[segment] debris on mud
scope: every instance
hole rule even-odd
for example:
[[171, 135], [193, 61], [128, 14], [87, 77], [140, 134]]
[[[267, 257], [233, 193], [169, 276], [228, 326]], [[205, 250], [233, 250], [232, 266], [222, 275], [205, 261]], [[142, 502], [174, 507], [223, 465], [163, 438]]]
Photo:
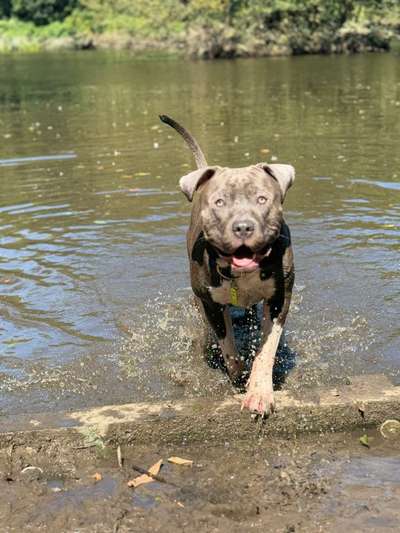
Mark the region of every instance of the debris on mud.
[[184, 466], [193, 466], [193, 460], [185, 459], [180, 457], [174, 456], [172, 456], [168, 458], [168, 462], [174, 464]]
[[389, 419], [382, 423], [380, 427], [380, 432], [384, 438], [389, 439], [394, 439], [399, 438], [400, 440], [400, 421], [392, 419]]
[[[146, 472], [141, 475], [133, 479], [128, 481], [127, 485], [130, 487], [136, 488], [144, 484], [152, 482], [158, 479], [158, 474], [160, 470], [163, 463], [163, 459], [161, 459], [154, 464]], [[133, 467], [138, 470], [140, 468]]]
[[[131, 531], [173, 533], [184, 530], [205, 533], [211, 531], [240, 533], [244, 531], [277, 532], [291, 531], [312, 533], [345, 529], [357, 531], [383, 527], [396, 528], [400, 519], [400, 441], [383, 438], [379, 431], [367, 430], [375, 445], [368, 450], [361, 446], [354, 434], [318, 434], [280, 438], [266, 437], [226, 442], [216, 445], [211, 442], [174, 444], [174, 446], [153, 443], [123, 447], [124, 459], [122, 469], [117, 463], [115, 455], [116, 447], [101, 451], [95, 446], [79, 450], [50, 443], [45, 447], [15, 445], [10, 455], [8, 447], [0, 451], [0, 514], [3, 532], [24, 531], [28, 523], [31, 532], [54, 531], [89, 533], [107, 531], [126, 533]], [[161, 457], [190, 457], [194, 465], [190, 468], [182, 468], [166, 460], [160, 476]], [[132, 469], [151, 479], [136, 490], [127, 486], [127, 480], [132, 478]], [[42, 471], [41, 475], [27, 479], [21, 470], [33, 465]], [[94, 473], [101, 474], [94, 483]], [[140, 465], [153, 465], [148, 470]]]
[[362, 445], [368, 448], [370, 447], [370, 445], [369, 438], [367, 434], [363, 434], [360, 438], [359, 440]]

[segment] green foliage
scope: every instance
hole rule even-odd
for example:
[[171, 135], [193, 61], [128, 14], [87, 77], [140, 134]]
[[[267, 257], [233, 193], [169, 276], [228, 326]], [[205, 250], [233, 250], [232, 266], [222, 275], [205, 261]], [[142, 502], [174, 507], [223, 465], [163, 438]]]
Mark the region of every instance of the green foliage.
[[102, 0], [81, 0], [80, 4], [82, 11], [92, 15], [92, 24], [94, 29], [103, 33], [108, 32], [113, 32], [124, 31], [132, 35], [137, 35], [154, 38], [165, 39], [172, 36], [178, 32], [183, 31], [184, 27], [182, 15], [184, 11], [180, 0], [117, 0], [113, 2]]
[[[191, 55], [204, 58], [217, 57], [228, 57], [242, 55], [265, 55], [354, 51], [361, 49], [376, 49], [388, 47], [389, 35], [394, 33], [399, 26], [400, 13], [398, 0], [200, 0], [191, 0], [186, 13], [187, 19], [190, 24], [192, 37], [189, 46]], [[391, 25], [392, 29], [382, 33], [379, 29]], [[389, 12], [391, 14], [390, 23], [387, 17]]]
[[77, 5], [77, 0], [12, 0], [12, 14], [16, 17], [22, 20], [31, 21], [37, 25], [45, 25], [57, 20], [63, 20]]
[[391, 36], [400, 34], [400, 2], [396, 0], [112, 0], [0, 0], [0, 18], [13, 17], [0, 23], [0, 47], [12, 49], [25, 46], [27, 41], [32, 42], [34, 46], [48, 46], [52, 38], [76, 48], [91, 46], [137, 46], [141, 44], [158, 48], [181, 49], [193, 56], [205, 58], [326, 52], [357, 51], [363, 49], [373, 49], [388, 48]]
[[22, 50], [28, 52], [40, 50], [44, 44], [52, 40], [65, 39], [69, 37], [70, 32], [62, 22], [57, 22], [44, 26], [37, 26], [31, 22], [24, 22], [14, 18], [7, 20], [0, 20], [0, 51], [7, 51]]
[[11, 0], [0, 0], [0, 18], [6, 18], [10, 16], [11, 12]]

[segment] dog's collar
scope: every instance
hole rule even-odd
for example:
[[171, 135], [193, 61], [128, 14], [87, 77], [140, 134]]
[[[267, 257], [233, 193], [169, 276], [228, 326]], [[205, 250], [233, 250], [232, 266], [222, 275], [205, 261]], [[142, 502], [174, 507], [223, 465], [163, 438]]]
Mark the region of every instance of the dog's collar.
[[[237, 276], [233, 276], [231, 268], [229, 266], [224, 268], [223, 269], [217, 262], [215, 266], [217, 272], [220, 277], [224, 279], [230, 283], [229, 291], [230, 299], [230, 304], [234, 306], [239, 306], [239, 289], [237, 281], [247, 275], [259, 273], [261, 278], [263, 272], [261, 268], [257, 268], [257, 269], [250, 272], [242, 271], [244, 272], [239, 272]], [[223, 272], [224, 269], [227, 272]]]
[[[231, 268], [229, 267], [221, 268], [216, 262], [216, 270], [220, 277], [230, 282], [229, 294], [230, 296], [230, 304], [234, 306], [238, 306], [239, 300], [237, 281], [241, 276], [246, 273], [244, 272], [239, 273], [239, 276], [232, 276]], [[226, 270], [228, 272], [222, 272], [222, 270]]]

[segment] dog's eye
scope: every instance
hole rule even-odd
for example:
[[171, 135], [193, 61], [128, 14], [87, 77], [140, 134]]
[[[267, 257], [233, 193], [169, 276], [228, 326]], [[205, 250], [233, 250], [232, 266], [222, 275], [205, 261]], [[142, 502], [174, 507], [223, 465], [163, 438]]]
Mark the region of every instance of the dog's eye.
[[225, 204], [224, 200], [220, 198], [221, 199], [217, 199], [215, 202], [215, 205], [218, 207], [223, 207]]
[[267, 202], [267, 198], [264, 196], [260, 196], [257, 198], [257, 202], [260, 204], [265, 204]]

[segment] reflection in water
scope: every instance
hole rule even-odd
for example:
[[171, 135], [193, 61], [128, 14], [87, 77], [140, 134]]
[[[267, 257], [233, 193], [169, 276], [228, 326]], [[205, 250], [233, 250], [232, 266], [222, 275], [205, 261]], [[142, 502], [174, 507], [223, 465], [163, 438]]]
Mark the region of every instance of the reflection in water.
[[297, 353], [296, 366], [285, 387], [344, 379], [353, 373], [382, 371], [395, 376], [399, 371], [399, 193], [400, 68], [397, 56], [380, 54], [352, 57], [305, 57], [209, 63], [196, 63], [167, 59], [134, 59], [126, 53], [60, 54], [1, 57], [0, 61], [1, 146], [0, 161], [0, 284], [1, 312], [0, 407], [9, 411], [72, 407], [90, 404], [198, 394], [226, 394], [231, 390], [224, 375], [207, 367], [199, 356], [202, 334], [198, 329], [199, 318], [191, 309], [184, 236], [190, 209], [177, 187], [177, 178], [194, 165], [183, 143], [158, 122], [158, 113], [165, 112], [185, 123], [198, 138], [210, 162], [238, 166], [265, 160], [293, 163], [298, 177], [285, 202], [286, 216], [293, 234], [297, 275], [296, 295], [288, 321], [287, 343]]
[[41, 156], [21, 157], [6, 159], [0, 159], [0, 166], [11, 166], [18, 165], [26, 163], [30, 163], [48, 161], [59, 161], [67, 159], [72, 159], [76, 157], [76, 154], [59, 154], [57, 155], [45, 155]]

